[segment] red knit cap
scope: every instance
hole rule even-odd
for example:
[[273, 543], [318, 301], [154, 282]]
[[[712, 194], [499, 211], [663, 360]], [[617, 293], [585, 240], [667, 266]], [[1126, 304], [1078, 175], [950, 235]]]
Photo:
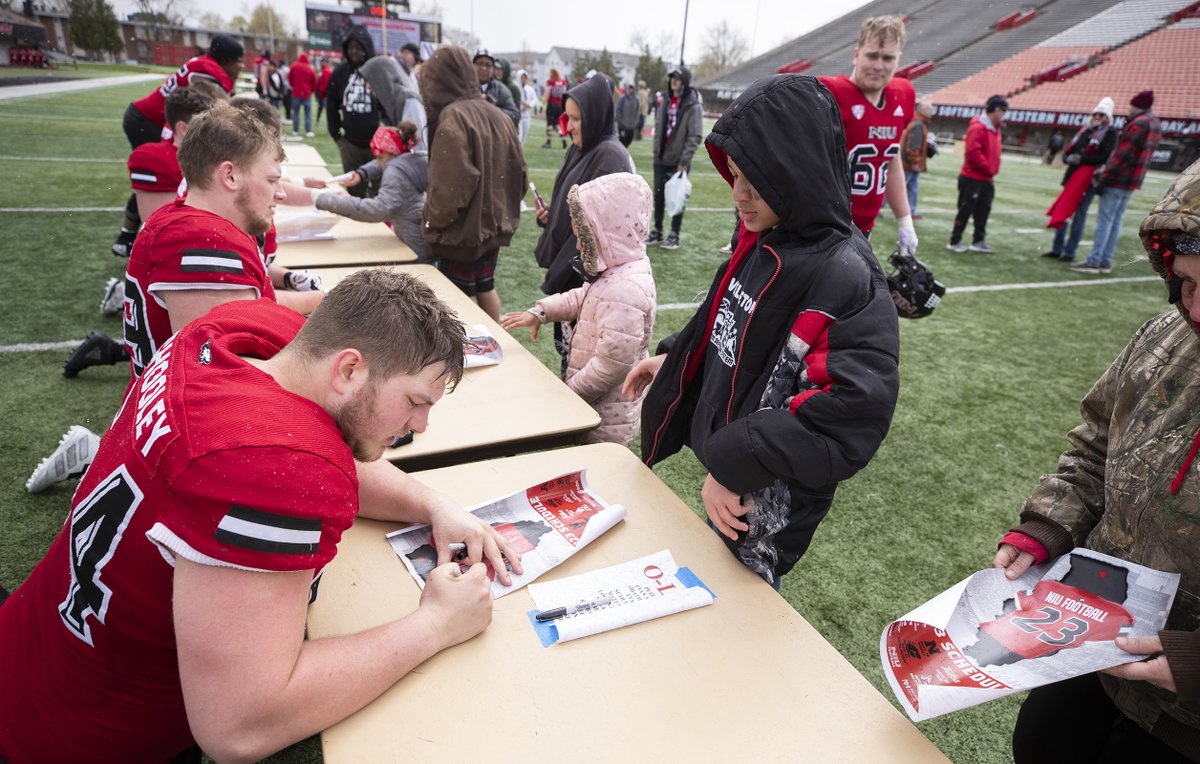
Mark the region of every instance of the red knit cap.
[[1152, 90], [1145, 90], [1136, 94], [1130, 101], [1130, 105], [1139, 109], [1150, 109], [1154, 101], [1154, 94]]

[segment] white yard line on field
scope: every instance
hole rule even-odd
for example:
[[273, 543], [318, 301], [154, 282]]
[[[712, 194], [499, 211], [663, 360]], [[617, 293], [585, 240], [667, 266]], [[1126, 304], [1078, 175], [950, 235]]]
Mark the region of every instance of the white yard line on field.
[[124, 207], [85, 207], [63, 208], [20, 208], [0, 207], [0, 213], [66, 213], [111, 212], [119, 212], [125, 209]]
[[112, 159], [102, 158], [89, 158], [67, 157], [59, 156], [55, 157], [0, 155], [0, 161], [41, 162], [91, 163], [112, 163], [127, 164], [127, 158], [116, 158]]
[[[1009, 284], [963, 286], [947, 288], [947, 294], [957, 294], [1068, 287], [1093, 286], [1151, 282], [1162, 281], [1158, 276], [1143, 276], [1141, 277], [1125, 277], [1085, 279], [1066, 281], [1021, 283]], [[664, 310], [697, 309], [700, 303], [669, 303], [656, 305], [656, 309], [660, 311]]]

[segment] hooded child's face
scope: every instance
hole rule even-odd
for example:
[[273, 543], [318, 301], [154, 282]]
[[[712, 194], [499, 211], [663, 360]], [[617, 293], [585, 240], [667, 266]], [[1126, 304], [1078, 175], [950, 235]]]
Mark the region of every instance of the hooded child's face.
[[739, 218], [747, 230], [758, 233], [773, 228], [780, 223], [780, 219], [749, 182], [732, 159], [728, 159], [728, 169], [733, 179], [732, 198], [737, 209]]
[[365, 62], [367, 57], [365, 49], [359, 41], [355, 40], [350, 40], [346, 46], [346, 55], [350, 62], [355, 67], [359, 67]]
[[1177, 256], [1172, 259], [1172, 268], [1176, 276], [1182, 280], [1181, 302], [1193, 324], [1200, 326], [1200, 299], [1197, 295], [1197, 284], [1200, 280], [1200, 257], [1194, 256]]

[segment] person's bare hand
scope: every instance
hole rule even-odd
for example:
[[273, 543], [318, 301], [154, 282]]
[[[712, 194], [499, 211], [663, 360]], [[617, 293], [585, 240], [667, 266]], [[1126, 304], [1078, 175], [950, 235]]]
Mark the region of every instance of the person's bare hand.
[[305, 177], [303, 180], [303, 185], [308, 188], [315, 189], [325, 189], [325, 180], [320, 178], [310, 177]]
[[539, 330], [541, 326], [541, 321], [534, 315], [526, 310], [519, 312], [510, 312], [505, 314], [501, 320], [501, 327], [507, 330], [523, 326], [529, 326], [531, 341], [536, 342]]
[[1022, 552], [1010, 544], [1001, 544], [993, 560], [993, 567], [1005, 569], [1005, 575], [1008, 580], [1013, 580], [1024, 574], [1029, 567], [1034, 563], [1034, 556], [1027, 552]]
[[708, 517], [717, 531], [732, 540], [737, 540], [737, 530], [746, 531], [750, 528], [741, 518], [749, 509], [748, 505], [743, 505], [741, 496], [730, 491], [713, 478], [710, 472], [706, 477], [701, 494]]
[[461, 643], [475, 636], [488, 626], [492, 617], [492, 603], [491, 584], [486, 573], [486, 565], [474, 564], [464, 573], [458, 575], [459, 563], [441, 564], [431, 572], [425, 583], [417, 613], [424, 616], [441, 649]]
[[1164, 653], [1160, 637], [1155, 635], [1140, 637], [1116, 637], [1115, 644], [1121, 649], [1132, 654], [1149, 656], [1146, 660], [1121, 665], [1105, 669], [1102, 673], [1129, 680], [1148, 682], [1153, 685], [1177, 694], [1176, 684], [1171, 669]]
[[535, 214], [538, 221], [544, 225], [548, 224], [549, 215], [548, 208], [539, 204], [535, 206]]
[[666, 354], [652, 356], [637, 363], [627, 375], [622, 385], [621, 391], [624, 396], [630, 400], [636, 400], [653, 381], [666, 359]]
[[464, 543], [467, 549], [462, 561], [472, 565], [487, 559], [501, 584], [508, 586], [513, 583], [505, 562], [511, 564], [513, 572], [519, 574], [523, 572], [520, 554], [505, 537], [477, 516], [464, 510], [452, 501], [438, 493], [435, 504], [432, 499], [429, 508], [430, 524], [436, 544], [439, 565], [451, 561], [456, 555], [448, 545], [452, 543]]

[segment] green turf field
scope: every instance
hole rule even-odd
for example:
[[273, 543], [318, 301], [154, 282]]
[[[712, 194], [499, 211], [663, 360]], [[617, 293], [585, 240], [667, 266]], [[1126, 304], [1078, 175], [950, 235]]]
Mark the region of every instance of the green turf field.
[[[930, 318], [902, 324], [902, 391], [891, 433], [869, 468], [843, 485], [808, 554], [783, 585], [787, 600], [891, 700], [877, 652], [884, 624], [989, 563], [997, 541], [1040, 476], [1053, 469], [1067, 432], [1078, 421], [1077, 402], [1141, 323], [1167, 307], [1163, 285], [1154, 282], [1092, 283], [1153, 275], [1137, 243], [1136, 226], [1165, 190], [1171, 177], [1153, 173], [1131, 202], [1111, 277], [1080, 276], [1037, 256], [1050, 245], [1043, 212], [1057, 193], [1061, 172], [1027, 158], [1006, 154], [988, 233], [996, 255], [947, 253], [960, 154], [939, 154], [921, 183], [920, 256], [949, 288], [1025, 284], [1003, 290], [950, 293]], [[127, 103], [148, 91], [147, 84], [0, 101], [0, 259], [8, 305], [0, 330], [0, 346], [82, 339], [91, 328], [119, 335], [119, 319], [100, 317], [98, 306], [106, 279], [123, 273], [123, 262], [108, 253], [128, 191], [121, 117]], [[102, 431], [118, 406], [127, 373], [123, 368], [92, 369], [69, 381], [59, 371], [67, 350], [0, 352], [0, 408], [4, 413], [0, 457], [0, 586], [17, 587], [43, 554], [64, 520], [74, 481], [33, 497], [23, 489], [30, 472], [72, 423]], [[660, 304], [694, 302], [708, 286], [734, 221], [728, 190], [700, 150], [692, 177], [694, 188], [678, 251], [651, 250]], [[923, 723], [920, 727], [955, 763], [1011, 761], [1008, 741], [1020, 696]], [[530, 214], [500, 261], [496, 282], [506, 310], [524, 309], [538, 297], [542, 273], [531, 257], [538, 230]], [[655, 471], [702, 516], [699, 492], [704, 473], [690, 453], [674, 456]], [[548, 198], [563, 150], [540, 148], [544, 137], [536, 120], [525, 148], [531, 179]], [[895, 243], [895, 224], [885, 211], [873, 239], [876, 253], [885, 258]], [[681, 328], [691, 311], [680, 308], [659, 310], [656, 338]], [[293, 762], [321, 760], [315, 738], [288, 749], [272, 760]], [[643, 175], [651, 179], [650, 139], [633, 143], [632, 153]], [[335, 170], [338, 152], [319, 126], [314, 144]], [[530, 348], [555, 371], [559, 365], [547, 335]], [[71, 212], [17, 211], [13, 208], [79, 208]], [[780, 730], [780, 744], [803, 745], [788, 731]], [[1060, 281], [1071, 285], [1031, 289], [1030, 284]]]

